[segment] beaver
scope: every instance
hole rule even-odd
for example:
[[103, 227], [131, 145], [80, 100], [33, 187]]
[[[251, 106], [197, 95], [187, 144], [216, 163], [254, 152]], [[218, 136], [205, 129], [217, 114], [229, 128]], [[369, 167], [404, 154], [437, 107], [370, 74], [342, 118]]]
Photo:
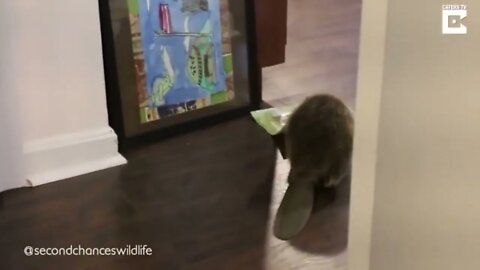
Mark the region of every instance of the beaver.
[[290, 117], [285, 128], [285, 142], [286, 154], [291, 164], [291, 168], [288, 177], [288, 187], [277, 213], [274, 230], [275, 237], [284, 240], [292, 238], [301, 231], [310, 218], [316, 196], [323, 196], [328, 193], [318, 192], [333, 188], [339, 184], [349, 170], [353, 146], [354, 119], [351, 111], [339, 98], [326, 94], [321, 94], [307, 97], [295, 110]]

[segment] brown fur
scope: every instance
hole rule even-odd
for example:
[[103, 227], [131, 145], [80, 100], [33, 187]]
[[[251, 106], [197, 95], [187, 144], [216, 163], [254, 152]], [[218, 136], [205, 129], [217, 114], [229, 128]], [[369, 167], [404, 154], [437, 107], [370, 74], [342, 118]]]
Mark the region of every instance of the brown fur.
[[323, 187], [330, 187], [338, 184], [348, 169], [351, 157], [353, 145], [353, 118], [351, 113], [347, 106], [339, 99], [330, 95], [317, 95], [308, 98], [298, 107], [292, 115], [287, 126], [286, 133], [286, 149], [291, 165], [291, 170], [288, 179], [289, 183], [294, 183], [300, 181], [305, 181]]

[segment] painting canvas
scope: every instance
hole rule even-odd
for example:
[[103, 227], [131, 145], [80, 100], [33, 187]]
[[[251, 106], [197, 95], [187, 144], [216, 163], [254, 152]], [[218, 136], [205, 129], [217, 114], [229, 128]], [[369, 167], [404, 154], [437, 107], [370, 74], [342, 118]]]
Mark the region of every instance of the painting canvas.
[[128, 0], [128, 6], [136, 80], [136, 92], [140, 114], [139, 121], [143, 124], [153, 122], [165, 118], [233, 100], [235, 96], [233, 77], [232, 50], [230, 34], [230, 18], [228, 4], [228, 0]]
[[262, 104], [261, 91], [261, 75], [257, 60], [256, 44], [254, 0], [99, 0], [103, 53], [109, 121], [110, 126], [116, 131], [121, 145], [163, 138], [237, 117], [243, 116], [256, 109]]

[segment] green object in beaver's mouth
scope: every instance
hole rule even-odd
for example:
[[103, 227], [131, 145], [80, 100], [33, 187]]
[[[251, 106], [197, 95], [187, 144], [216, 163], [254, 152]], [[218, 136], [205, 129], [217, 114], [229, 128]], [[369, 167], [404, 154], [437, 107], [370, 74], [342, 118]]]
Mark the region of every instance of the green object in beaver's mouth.
[[271, 135], [277, 135], [284, 132], [286, 126], [289, 118], [297, 106], [283, 106], [285, 107], [272, 108], [255, 111], [252, 111], [251, 114], [255, 121]]

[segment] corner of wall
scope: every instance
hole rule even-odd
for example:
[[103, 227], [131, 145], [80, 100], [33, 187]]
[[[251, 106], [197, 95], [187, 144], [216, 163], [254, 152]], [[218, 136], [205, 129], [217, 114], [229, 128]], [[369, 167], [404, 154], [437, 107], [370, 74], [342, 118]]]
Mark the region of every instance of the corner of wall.
[[353, 158], [349, 236], [349, 269], [362, 270], [370, 270], [371, 235], [372, 231], [376, 168], [380, 110], [383, 80], [384, 55], [386, 38], [388, 0], [364, 0], [362, 4], [362, 14], [359, 68], [357, 87], [357, 101], [355, 117], [355, 138]]
[[64, 135], [30, 142], [24, 145], [24, 150], [27, 170], [28, 172], [27, 179], [32, 186], [42, 185], [48, 183], [121, 165], [126, 164], [126, 159], [118, 153], [118, 141], [115, 132], [110, 128], [104, 128], [102, 129], [89, 131], [81, 133]]

